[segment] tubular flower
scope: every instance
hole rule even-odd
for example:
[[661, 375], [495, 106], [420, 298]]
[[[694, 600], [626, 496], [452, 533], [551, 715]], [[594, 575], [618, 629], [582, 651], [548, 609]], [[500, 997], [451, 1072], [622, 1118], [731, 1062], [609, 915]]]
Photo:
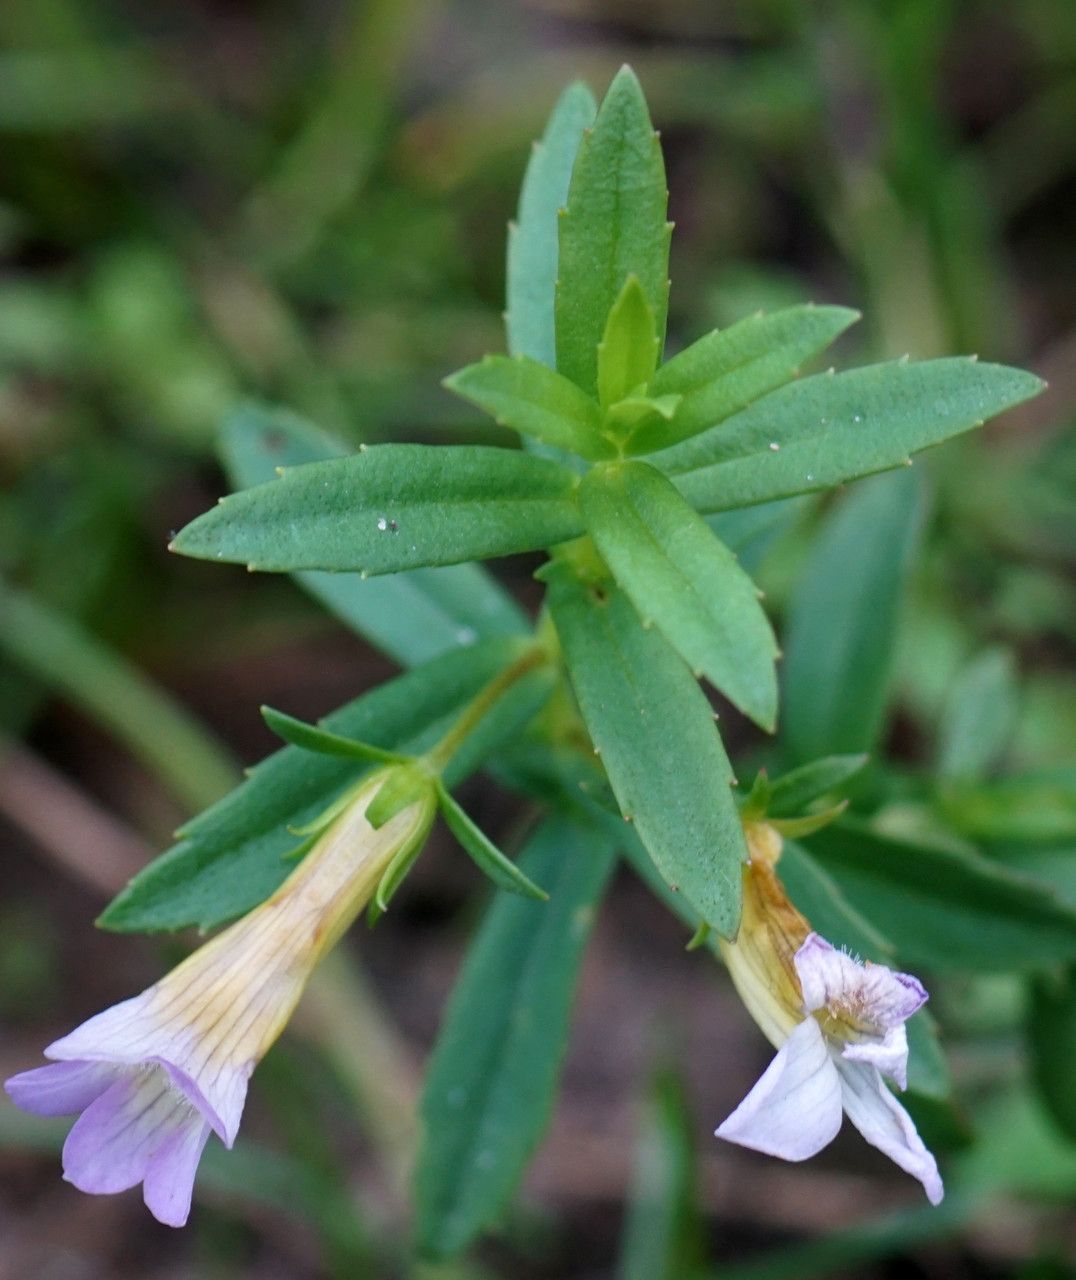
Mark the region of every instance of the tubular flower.
[[879, 964], [863, 963], [832, 946], [815, 932], [788, 899], [774, 868], [781, 851], [780, 836], [767, 824], [747, 824], [750, 861], [744, 868], [744, 910], [737, 938], [720, 943], [731, 977], [747, 1008], [778, 1053], [745, 1099], [716, 1130], [717, 1137], [794, 1162], [811, 1157], [834, 1139], [846, 1114], [865, 1139], [921, 1182], [932, 1204], [940, 1203], [944, 1190], [934, 1158], [920, 1139], [912, 1120], [884, 1082], [886, 1075], [901, 1089], [906, 1088], [908, 1051], [905, 1023], [929, 998], [917, 979]]
[[394, 856], [422, 842], [433, 819], [433, 800], [418, 800], [375, 831], [364, 814], [388, 775], [383, 770], [362, 782], [350, 802], [334, 817], [290, 876], [269, 899], [204, 945], [148, 990], [99, 1013], [44, 1049], [51, 1064], [13, 1076], [4, 1086], [19, 1108], [44, 1116], [79, 1115], [63, 1147], [63, 1176], [81, 1190], [97, 1194], [117, 1192], [143, 1183], [145, 1205], [161, 1223], [181, 1227], [187, 1220], [197, 1165], [211, 1131], [230, 1149], [236, 1138], [251, 1072], [285, 1027], [318, 960], [335, 943], [372, 896]]

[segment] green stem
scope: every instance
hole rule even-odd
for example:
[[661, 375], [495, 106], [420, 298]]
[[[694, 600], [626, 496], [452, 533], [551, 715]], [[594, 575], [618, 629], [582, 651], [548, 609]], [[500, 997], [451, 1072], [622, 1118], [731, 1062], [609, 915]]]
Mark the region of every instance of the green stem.
[[549, 653], [543, 645], [537, 643], [528, 648], [520, 657], [491, 680], [461, 714], [441, 740], [422, 757], [422, 765], [433, 775], [440, 775], [467, 738], [471, 735], [481, 721], [510, 688], [528, 674], [548, 661]]
[[214, 738], [143, 674], [80, 625], [26, 593], [0, 582], [0, 648], [12, 661], [47, 684], [112, 733], [192, 811], [199, 811], [217, 800], [240, 781], [235, 764]]

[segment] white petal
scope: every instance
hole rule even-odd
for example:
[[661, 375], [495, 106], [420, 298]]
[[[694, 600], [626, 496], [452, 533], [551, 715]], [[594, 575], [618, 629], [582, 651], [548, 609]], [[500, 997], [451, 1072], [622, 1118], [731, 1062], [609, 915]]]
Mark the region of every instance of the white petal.
[[829, 1144], [840, 1129], [842, 1118], [840, 1082], [819, 1025], [813, 1017], [808, 1017], [793, 1032], [749, 1094], [716, 1131], [716, 1136], [749, 1148], [792, 1161], [807, 1159]]
[[797, 951], [794, 961], [802, 989], [805, 1009], [809, 1012], [827, 1008], [836, 1015], [847, 1014], [854, 1021], [866, 1023], [885, 1030], [903, 1023], [927, 1001], [927, 992], [914, 976], [896, 972], [881, 964], [861, 963], [834, 947], [819, 935], [812, 932]]
[[902, 1091], [907, 1087], [907, 1067], [909, 1053], [907, 1035], [904, 1023], [888, 1030], [881, 1039], [847, 1043], [842, 1050], [842, 1056], [847, 1060], [867, 1063], [892, 1079]]
[[943, 1198], [944, 1190], [935, 1159], [920, 1138], [911, 1117], [889, 1090], [876, 1069], [866, 1064], [837, 1060], [845, 1112], [866, 1140], [921, 1182], [931, 1203], [937, 1206]]

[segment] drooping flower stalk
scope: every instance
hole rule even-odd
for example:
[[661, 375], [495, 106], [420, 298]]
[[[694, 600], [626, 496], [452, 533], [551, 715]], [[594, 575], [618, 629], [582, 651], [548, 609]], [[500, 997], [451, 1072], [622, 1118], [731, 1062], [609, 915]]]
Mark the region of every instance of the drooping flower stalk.
[[162, 1223], [179, 1227], [187, 1221], [197, 1164], [211, 1131], [230, 1149], [237, 1135], [251, 1073], [286, 1025], [316, 964], [368, 903], [393, 858], [424, 841], [435, 811], [432, 795], [417, 800], [375, 831], [365, 813], [390, 773], [383, 769], [363, 780], [348, 803], [338, 810], [291, 875], [269, 899], [211, 940], [145, 992], [102, 1011], [44, 1050], [53, 1063], [12, 1077], [4, 1086], [17, 1105], [39, 1115], [79, 1115], [62, 1149], [64, 1177], [83, 1191], [100, 1194], [124, 1190], [143, 1182], [145, 1204]]
[[907, 1085], [908, 1046], [905, 1023], [929, 998], [917, 978], [850, 957], [820, 937], [788, 899], [774, 867], [781, 853], [781, 836], [766, 823], [746, 824], [750, 861], [744, 868], [744, 908], [737, 938], [720, 944], [730, 975], [747, 1008], [778, 1053], [746, 1098], [715, 1132], [720, 1138], [792, 1161], [807, 1159], [834, 1140], [845, 1114], [867, 1140], [921, 1182], [931, 1203], [940, 1203], [944, 1188], [934, 1158], [921, 1141], [911, 1117], [886, 1085], [884, 1075], [902, 1089]]

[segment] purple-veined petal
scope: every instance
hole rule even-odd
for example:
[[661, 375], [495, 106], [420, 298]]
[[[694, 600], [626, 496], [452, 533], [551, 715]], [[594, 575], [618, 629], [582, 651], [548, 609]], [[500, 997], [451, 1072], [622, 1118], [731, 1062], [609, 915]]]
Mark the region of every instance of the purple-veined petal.
[[838, 1016], [845, 1015], [855, 1022], [887, 1030], [904, 1022], [924, 1004], [929, 996], [914, 976], [896, 972], [881, 964], [861, 963], [833, 946], [816, 933], [811, 933], [796, 953], [794, 962], [802, 989], [805, 1011], [810, 1012], [826, 1009]]
[[154, 988], [150, 988], [139, 995], [115, 1004], [86, 1020], [66, 1035], [48, 1045], [44, 1051], [46, 1057], [63, 1061], [78, 1060], [106, 1061], [120, 1064], [137, 1065], [145, 1056], [138, 1043], [145, 1032], [145, 1016]]
[[133, 1071], [125, 1073], [86, 1109], [71, 1129], [63, 1148], [64, 1178], [86, 1193], [103, 1194], [121, 1191], [142, 1182], [154, 1152], [175, 1132], [197, 1114], [169, 1085], [162, 1072], [155, 1070], [149, 1072]]
[[842, 1050], [842, 1056], [847, 1060], [865, 1063], [874, 1067], [883, 1074], [889, 1076], [903, 1091], [907, 1086], [907, 1069], [909, 1052], [907, 1034], [904, 1024], [888, 1029], [881, 1039], [846, 1043]]
[[109, 1063], [71, 1061], [54, 1063], [17, 1074], [6, 1081], [4, 1087], [14, 1103], [22, 1110], [42, 1116], [64, 1116], [80, 1113], [103, 1093], [116, 1078], [117, 1068]]
[[889, 1090], [876, 1069], [866, 1064], [838, 1059], [836, 1063], [842, 1089], [844, 1110], [854, 1125], [868, 1142], [921, 1182], [931, 1204], [939, 1205], [945, 1192], [934, 1157], [921, 1140], [910, 1116]]
[[210, 1132], [210, 1126], [199, 1116], [191, 1116], [187, 1123], [175, 1130], [156, 1150], [150, 1160], [144, 1178], [144, 1202], [156, 1219], [169, 1227], [184, 1227], [189, 1215], [194, 1181], [199, 1161]]
[[840, 1082], [819, 1024], [810, 1016], [796, 1028], [745, 1099], [718, 1128], [715, 1136], [792, 1162], [807, 1159], [829, 1144], [840, 1130], [842, 1116]]

